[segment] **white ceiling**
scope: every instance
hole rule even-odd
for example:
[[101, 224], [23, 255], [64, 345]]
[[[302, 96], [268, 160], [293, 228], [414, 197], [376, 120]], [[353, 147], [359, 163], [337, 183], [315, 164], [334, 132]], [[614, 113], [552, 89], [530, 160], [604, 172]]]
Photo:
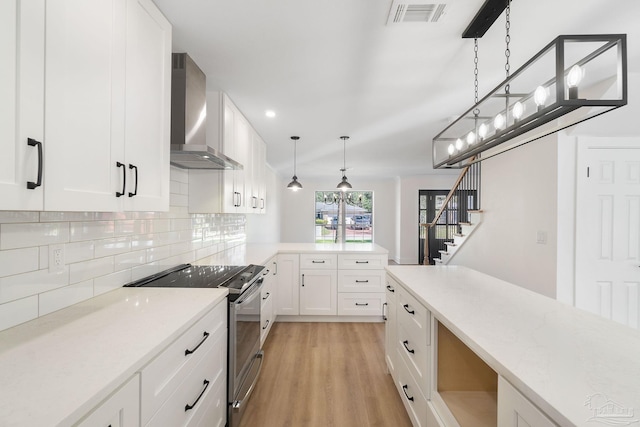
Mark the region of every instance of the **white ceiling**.
[[[386, 177], [438, 173], [458, 173], [454, 171], [433, 171], [431, 167], [431, 139], [453, 118], [468, 109], [473, 104], [473, 39], [461, 39], [461, 34], [485, 0], [448, 0], [445, 15], [436, 23], [386, 24], [392, 0], [154, 0], [173, 25], [173, 51], [189, 53], [206, 74], [208, 89], [226, 91], [267, 144], [268, 162], [283, 178], [293, 173], [293, 146], [289, 136], [299, 134], [297, 174], [304, 185], [305, 178], [335, 177], [338, 183], [343, 160], [341, 135], [350, 135], [346, 150], [347, 176], [356, 186], [358, 177]], [[640, 71], [640, 0], [515, 0], [511, 7], [511, 71], [515, 70], [559, 34], [628, 33], [629, 71]], [[479, 84], [481, 97], [504, 79], [505, 22], [504, 13], [479, 42]], [[278, 113], [272, 120], [264, 116], [268, 108]], [[631, 86], [629, 97], [639, 93]]]

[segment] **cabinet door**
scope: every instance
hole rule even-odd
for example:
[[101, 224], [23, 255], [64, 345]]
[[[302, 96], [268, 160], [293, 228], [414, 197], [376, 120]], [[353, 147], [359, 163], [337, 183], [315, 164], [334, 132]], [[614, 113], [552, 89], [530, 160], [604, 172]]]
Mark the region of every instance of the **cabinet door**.
[[76, 426], [79, 427], [134, 427], [140, 425], [139, 418], [140, 403], [139, 398], [139, 375], [136, 374], [121, 388], [113, 394], [110, 398], [100, 405]]
[[388, 279], [389, 281], [387, 285], [386, 298], [386, 302], [387, 306], [386, 311], [385, 338], [385, 357], [389, 371], [393, 377], [395, 368], [397, 351], [396, 350], [397, 324], [397, 317], [395, 298], [395, 290], [398, 285], [391, 279]]
[[501, 427], [554, 427], [557, 425], [538, 409], [521, 394], [508, 382], [503, 377], [498, 376], [498, 425]]
[[276, 282], [276, 306], [275, 311], [277, 315], [299, 315], [299, 254], [279, 254], [277, 257]]
[[300, 305], [300, 315], [337, 315], [337, 272], [329, 270], [301, 270]]
[[151, 0], [127, 0], [126, 74], [126, 90], [125, 155], [127, 170], [126, 210], [168, 211], [169, 207], [169, 174], [171, 63], [171, 26]]
[[[226, 95], [223, 98], [223, 130], [222, 134], [223, 140], [223, 150], [224, 154], [237, 161], [239, 161], [235, 155], [235, 121], [238, 114]], [[223, 183], [222, 187], [223, 195], [221, 202], [222, 213], [232, 213], [237, 211], [240, 198], [240, 194], [236, 189], [236, 171], [232, 170], [225, 170], [222, 172], [223, 178]]]
[[0, 4], [0, 90], [0, 177], [0, 210], [43, 210], [43, 186], [27, 189], [27, 181], [37, 182], [38, 170], [38, 147], [28, 145], [29, 138], [42, 143], [44, 127], [43, 107], [44, 101], [44, 13], [45, 7], [44, 0], [3, 0]]
[[46, 210], [78, 210], [113, 211], [121, 209], [123, 197], [117, 198], [115, 193], [123, 188], [122, 167], [118, 167], [116, 162], [124, 162], [125, 18], [126, 8], [125, 0], [59, 0], [47, 2], [46, 8], [45, 125], [45, 193], [44, 206]]
[[235, 153], [237, 157], [234, 159], [243, 165], [244, 169], [234, 171], [234, 190], [239, 196], [239, 200], [236, 204], [236, 212], [241, 213], [246, 213], [250, 208], [247, 200], [246, 175], [249, 168], [249, 154], [248, 150], [250, 141], [250, 132], [249, 125], [246, 120], [237, 109], [234, 119], [234, 137]]

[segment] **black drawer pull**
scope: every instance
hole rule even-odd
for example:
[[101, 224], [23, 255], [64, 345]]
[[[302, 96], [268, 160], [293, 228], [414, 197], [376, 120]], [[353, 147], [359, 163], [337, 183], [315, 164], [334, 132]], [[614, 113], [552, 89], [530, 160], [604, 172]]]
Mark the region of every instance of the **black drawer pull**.
[[368, 261], [355, 261], [356, 264], [367, 264], [370, 262]]
[[270, 294], [268, 291], [266, 294], [262, 299], [263, 300], [267, 300], [269, 298]]
[[355, 303], [356, 306], [367, 306], [370, 304], [368, 303]]
[[123, 175], [123, 181], [122, 192], [116, 192], [116, 197], [120, 197], [124, 195], [125, 194], [126, 184], [126, 169], [125, 164], [124, 164], [120, 162], [116, 162], [116, 166], [119, 168], [120, 167], [122, 167]]
[[403, 306], [406, 311], [410, 314], [414, 315], [415, 313], [415, 311], [413, 310], [409, 310], [409, 306], [408, 304], [404, 304]]
[[269, 319], [267, 319], [265, 324], [266, 325], [261, 328], [264, 330], [266, 330], [270, 322]]
[[320, 263], [322, 264], [326, 262], [324, 260], [320, 261], [312, 260], [312, 263]]
[[369, 280], [355, 280], [355, 283], [369, 283]]
[[203, 389], [195, 401], [191, 405], [189, 404], [185, 405], [185, 412], [186, 412], [194, 408], [207, 389], [210, 383], [209, 380], [205, 379], [203, 383], [204, 387]]
[[414, 397], [409, 397], [406, 390], [408, 389], [408, 385], [403, 385], [402, 388], [404, 393], [408, 400], [413, 402], [414, 401]]
[[388, 290], [393, 293], [395, 293], [395, 289], [389, 285], [386, 286], [387, 290]]
[[28, 138], [28, 146], [36, 146], [38, 151], [38, 163], [37, 182], [27, 181], [27, 189], [35, 189], [42, 185], [43, 158], [42, 142], [35, 140], [31, 138]]
[[415, 350], [413, 349], [409, 349], [408, 346], [408, 342], [409, 344], [408, 340], [404, 340], [406, 341], [403, 341], [403, 345], [408, 352], [414, 354], [415, 352]]
[[386, 321], [388, 320], [387, 311], [388, 304], [386, 302], [384, 303], [383, 304], [383, 320]]
[[129, 164], [129, 169], [135, 169], [135, 181], [134, 192], [129, 192], [128, 195], [129, 197], [133, 197], [137, 195], [138, 179], [138, 167], [132, 164]]
[[303, 288], [305, 286], [304, 283], [305, 274], [302, 274], [302, 279], [301, 284]]
[[191, 350], [190, 349], [186, 349], [185, 352], [185, 356], [186, 356], [195, 352], [204, 342], [209, 336], [210, 335], [209, 333], [205, 331], [203, 334], [203, 339], [199, 342], [197, 346]]

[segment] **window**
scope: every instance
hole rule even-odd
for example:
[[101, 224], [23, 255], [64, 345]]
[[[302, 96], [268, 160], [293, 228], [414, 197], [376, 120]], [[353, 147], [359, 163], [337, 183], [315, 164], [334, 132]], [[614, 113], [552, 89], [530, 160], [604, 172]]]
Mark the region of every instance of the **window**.
[[[315, 243], [329, 243], [340, 242], [341, 236], [344, 232], [344, 241], [349, 242], [373, 242], [373, 191], [349, 191], [345, 192], [335, 191], [316, 191], [315, 204]], [[340, 207], [341, 203], [344, 207], [344, 213]]]

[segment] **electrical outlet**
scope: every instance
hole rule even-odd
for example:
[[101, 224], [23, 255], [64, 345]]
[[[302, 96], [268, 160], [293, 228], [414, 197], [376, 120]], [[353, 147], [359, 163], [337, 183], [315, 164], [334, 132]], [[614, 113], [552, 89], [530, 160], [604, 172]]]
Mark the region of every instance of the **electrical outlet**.
[[547, 242], [547, 233], [544, 231], [538, 231], [537, 234], [537, 241], [535, 241], [539, 244], [546, 244]]
[[49, 245], [49, 272], [59, 272], [64, 270], [65, 264], [65, 250], [64, 245]]

